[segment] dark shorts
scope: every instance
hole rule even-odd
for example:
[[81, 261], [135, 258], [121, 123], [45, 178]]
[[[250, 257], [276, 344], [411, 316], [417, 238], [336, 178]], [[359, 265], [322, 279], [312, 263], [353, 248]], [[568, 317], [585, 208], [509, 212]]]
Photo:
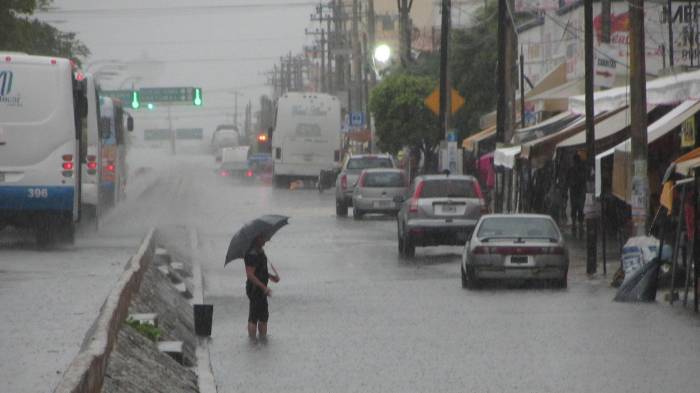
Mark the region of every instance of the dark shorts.
[[249, 314], [248, 323], [255, 323], [260, 322], [267, 323], [269, 317], [268, 304], [267, 297], [263, 296], [254, 296], [249, 298], [250, 302], [249, 305]]

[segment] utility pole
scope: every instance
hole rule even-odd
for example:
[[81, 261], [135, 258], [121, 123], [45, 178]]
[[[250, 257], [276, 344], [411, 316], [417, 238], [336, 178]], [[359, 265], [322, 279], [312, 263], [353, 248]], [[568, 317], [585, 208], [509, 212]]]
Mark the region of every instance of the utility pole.
[[352, 105], [353, 109], [357, 112], [363, 111], [363, 95], [361, 92], [362, 70], [362, 57], [361, 44], [359, 34], [359, 21], [360, 17], [359, 8], [359, 0], [353, 0], [352, 7], [351, 39], [352, 41], [352, 70], [351, 87], [353, 99], [354, 101]]
[[[586, 171], [586, 202], [593, 203], [593, 198], [595, 158], [594, 84], [594, 73], [593, 32], [593, 0], [584, 0], [584, 25], [585, 29], [584, 33], [585, 59], [585, 101], [586, 123], [586, 148], [587, 154]], [[588, 274], [594, 274], [597, 269], [597, 252], [596, 248], [597, 232], [597, 220], [589, 213], [585, 219], [587, 251], [587, 259], [586, 270]], [[588, 206], [589, 211], [593, 206]], [[576, 224], [574, 220], [573, 228]]]
[[374, 50], [376, 45], [376, 21], [374, 4], [374, 0], [368, 0], [367, 21], [368, 27], [367, 29], [368, 47], [366, 51], [370, 68], [371, 73], [370, 78], [372, 89], [376, 84], [377, 80], [376, 78], [376, 74], [373, 67], [371, 67], [373, 63]]
[[646, 232], [647, 224], [649, 185], [647, 166], [648, 155], [647, 136], [646, 89], [645, 45], [644, 26], [644, 0], [629, 0], [630, 30], [630, 97], [631, 119], [631, 146], [633, 162], [632, 193], [631, 207], [635, 236], [643, 236]]
[[673, 21], [673, 17], [672, 0], [668, 0], [667, 5], [667, 15], [666, 13], [668, 28], [669, 43], [668, 47], [669, 61], [669, 65], [671, 69], [674, 67], [674, 55], [673, 34], [673, 30], [672, 25]]
[[[497, 105], [497, 134], [496, 139], [498, 143], [505, 143], [511, 140], [514, 126], [514, 82], [513, 78], [514, 70], [514, 51], [516, 44], [515, 33], [509, 10], [513, 8], [513, 0], [498, 0], [498, 57], [497, 72], [498, 76], [497, 83], [498, 96]], [[497, 194], [495, 200], [495, 208], [496, 212], [501, 212], [503, 207], [502, 203], [504, 199], [500, 195], [505, 188], [505, 176], [497, 176]]]
[[442, 0], [441, 13], [442, 13], [441, 24], [440, 70], [440, 92], [439, 99], [440, 103], [439, 120], [440, 138], [447, 140], [447, 134], [450, 129], [450, 118], [451, 110], [450, 99], [451, 87], [449, 77], [449, 69], [448, 65], [449, 53], [449, 42], [451, 15], [451, 0]]
[[[399, 15], [399, 40], [400, 46], [399, 50], [400, 60], [402, 67], [406, 67], [411, 61], [412, 56], [411, 53], [411, 32], [412, 28], [411, 25], [410, 12], [413, 4], [413, 0], [397, 0]], [[443, 6], [443, 12], [444, 10], [444, 4]]]

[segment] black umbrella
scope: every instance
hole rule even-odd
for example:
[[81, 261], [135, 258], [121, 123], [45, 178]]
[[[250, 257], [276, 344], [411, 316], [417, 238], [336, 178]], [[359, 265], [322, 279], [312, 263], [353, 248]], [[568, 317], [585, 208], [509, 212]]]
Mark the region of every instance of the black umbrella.
[[232, 238], [229, 246], [225, 260], [225, 265], [234, 260], [239, 258], [243, 258], [251, 247], [254, 241], [258, 236], [262, 235], [269, 239], [281, 228], [287, 224], [290, 217], [278, 215], [265, 215], [246, 223]]

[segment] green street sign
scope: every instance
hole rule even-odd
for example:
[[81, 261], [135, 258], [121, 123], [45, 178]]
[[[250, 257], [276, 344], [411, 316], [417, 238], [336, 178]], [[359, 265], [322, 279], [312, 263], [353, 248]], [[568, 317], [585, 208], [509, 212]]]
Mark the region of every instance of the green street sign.
[[117, 99], [119, 99], [124, 105], [128, 106], [132, 106], [132, 102], [133, 94], [136, 92], [132, 90], [102, 90], [100, 93], [101, 96]]
[[203, 140], [203, 128], [186, 128], [184, 129], [177, 129], [176, 131], [177, 139], [198, 140]]
[[170, 129], [145, 129], [144, 132], [144, 140], [147, 141], [166, 140], [170, 139]]
[[156, 103], [185, 104], [192, 104], [197, 106], [201, 105], [202, 99], [201, 88], [189, 87], [164, 87], [160, 88], [143, 88], [139, 89], [141, 102]]

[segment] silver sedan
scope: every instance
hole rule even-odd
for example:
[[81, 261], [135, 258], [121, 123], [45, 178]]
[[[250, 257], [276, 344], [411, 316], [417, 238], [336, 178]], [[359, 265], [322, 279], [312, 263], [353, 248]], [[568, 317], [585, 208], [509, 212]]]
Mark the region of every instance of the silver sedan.
[[396, 215], [400, 207], [395, 200], [396, 197], [402, 197], [406, 194], [408, 186], [406, 175], [401, 169], [383, 168], [381, 169], [367, 169], [362, 172], [353, 193], [352, 201], [353, 209], [353, 216], [356, 220], [362, 218], [364, 214], [373, 213]]
[[569, 255], [561, 233], [556, 223], [550, 216], [529, 214], [514, 214], [510, 215], [485, 215], [480, 218], [470, 239], [464, 246], [461, 269], [462, 284], [463, 288], [477, 288], [483, 279], [534, 279], [551, 280], [559, 287], [566, 288], [569, 263]]

